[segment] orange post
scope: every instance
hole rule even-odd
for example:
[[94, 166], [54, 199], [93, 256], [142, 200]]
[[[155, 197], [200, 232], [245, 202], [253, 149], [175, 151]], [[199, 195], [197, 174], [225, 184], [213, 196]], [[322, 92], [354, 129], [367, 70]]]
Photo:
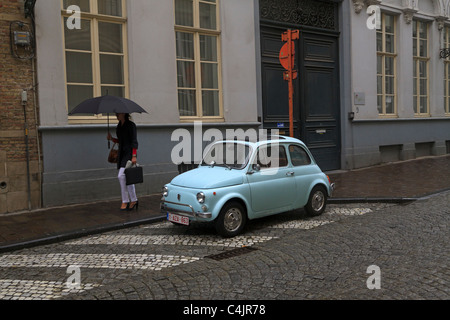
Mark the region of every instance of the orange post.
[[296, 70], [294, 70], [295, 64], [295, 45], [293, 40], [299, 40], [299, 30], [290, 30], [290, 29], [282, 34], [282, 41], [286, 42], [280, 51], [279, 59], [281, 64], [288, 71], [285, 71], [283, 76], [284, 80], [288, 81], [289, 95], [289, 111], [290, 133], [291, 138], [294, 136], [293, 123], [293, 96], [294, 92], [293, 85], [293, 81], [297, 78], [298, 74]]

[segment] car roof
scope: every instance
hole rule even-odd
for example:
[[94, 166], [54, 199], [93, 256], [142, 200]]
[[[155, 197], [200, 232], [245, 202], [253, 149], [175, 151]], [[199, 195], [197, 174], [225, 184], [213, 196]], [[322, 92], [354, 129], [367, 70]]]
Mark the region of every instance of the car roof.
[[273, 135], [269, 137], [271, 138], [270, 139], [266, 139], [254, 142], [245, 140], [228, 140], [218, 141], [218, 143], [220, 142], [235, 143], [240, 143], [256, 147], [267, 144], [276, 142], [277, 143], [296, 143], [301, 145], [306, 146], [301, 140], [294, 138], [286, 136], [277, 135]]

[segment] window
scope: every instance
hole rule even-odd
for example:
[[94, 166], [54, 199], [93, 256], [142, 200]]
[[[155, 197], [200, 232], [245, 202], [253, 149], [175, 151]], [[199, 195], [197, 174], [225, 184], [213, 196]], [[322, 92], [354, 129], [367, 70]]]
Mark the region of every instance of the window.
[[276, 144], [272, 144], [268, 146], [264, 146], [259, 148], [257, 154], [257, 164], [260, 165], [261, 169], [284, 167], [288, 165], [287, 155], [284, 146]]
[[176, 49], [177, 77], [178, 106], [181, 119], [188, 120], [202, 118], [219, 119], [223, 118], [221, 103], [220, 66], [220, 35], [218, 19], [218, 0], [175, 0], [175, 27]]
[[[126, 42], [125, 37], [126, 33], [125, 0], [62, 0], [62, 13], [66, 74], [67, 109], [68, 113], [81, 102], [86, 99], [107, 94], [122, 97], [127, 97], [127, 83]], [[81, 29], [69, 29], [66, 24], [70, 16], [65, 9], [72, 5], [77, 5], [81, 11]], [[82, 115], [70, 117], [69, 120], [86, 120], [91, 121], [102, 116]]]
[[209, 149], [204, 158], [202, 164], [204, 166], [208, 166], [212, 165], [217, 166], [224, 166], [229, 168], [242, 169], [246, 166], [248, 161], [251, 154], [252, 149], [250, 146], [239, 143], [219, 143], [215, 144]]
[[397, 113], [396, 100], [396, 47], [395, 20], [394, 16], [383, 13], [381, 20], [381, 29], [377, 31], [376, 43], [377, 49], [377, 101], [378, 111], [380, 115], [394, 115]]
[[307, 165], [311, 164], [311, 160], [309, 156], [305, 150], [301, 147], [296, 145], [290, 145], [289, 147], [289, 151], [291, 159], [292, 164], [295, 166], [300, 166]]
[[[446, 114], [450, 116], [450, 58], [448, 57], [444, 59], [444, 109]], [[450, 27], [446, 26], [444, 29], [444, 48], [450, 48]]]
[[428, 49], [428, 24], [424, 22], [416, 20], [413, 20], [413, 64], [414, 86], [413, 90], [414, 98], [414, 113], [418, 116], [425, 115], [429, 115], [429, 95], [428, 60], [429, 62]]

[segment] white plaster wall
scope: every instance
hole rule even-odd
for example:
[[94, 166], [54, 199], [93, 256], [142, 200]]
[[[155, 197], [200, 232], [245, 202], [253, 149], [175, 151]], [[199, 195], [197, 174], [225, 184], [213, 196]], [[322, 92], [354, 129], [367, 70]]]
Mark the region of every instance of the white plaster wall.
[[45, 126], [63, 125], [67, 124], [67, 115], [65, 91], [64, 59], [62, 41], [63, 37], [61, 23], [61, 9], [59, 1], [37, 1], [35, 8], [36, 24], [37, 66], [40, 115], [40, 125]]
[[[373, 119], [378, 118], [377, 103], [376, 62], [376, 34], [375, 30], [371, 30], [366, 27], [367, 15], [365, 6], [360, 13], [354, 13], [352, 1], [346, 3], [351, 6], [351, 23], [350, 28], [351, 50], [351, 79], [352, 85], [351, 100], [353, 105], [352, 109], [355, 114], [355, 120], [364, 119]], [[364, 93], [365, 97], [365, 103], [361, 105], [354, 104], [354, 93]]]
[[257, 121], [257, 79], [256, 60], [257, 54], [256, 50], [255, 37], [259, 32], [255, 27], [254, 1], [230, 0], [220, 0], [220, 6], [222, 35], [221, 33], [222, 45], [223, 101], [224, 109], [225, 122], [253, 122]]
[[[130, 98], [144, 107], [150, 113], [135, 116], [134, 121], [138, 123], [153, 124], [168, 124], [179, 123], [176, 82], [176, 56], [174, 22], [174, 1], [146, 0], [127, 0], [127, 24], [129, 83]], [[257, 121], [256, 53], [255, 36], [258, 32], [255, 27], [254, 1], [222, 0], [220, 6], [222, 71], [224, 116], [226, 122], [253, 122]], [[66, 108], [63, 39], [61, 23], [61, 8], [58, 0], [38, 1], [36, 7], [37, 47], [39, 87], [39, 102], [41, 109], [41, 126], [63, 126], [68, 124]]]
[[176, 75], [176, 57], [174, 23], [174, 12], [173, 1], [147, 0], [127, 0], [128, 22], [128, 50], [130, 99], [143, 106], [150, 113], [133, 117], [137, 123], [155, 123], [159, 124], [179, 122], [179, 116], [177, 102]]

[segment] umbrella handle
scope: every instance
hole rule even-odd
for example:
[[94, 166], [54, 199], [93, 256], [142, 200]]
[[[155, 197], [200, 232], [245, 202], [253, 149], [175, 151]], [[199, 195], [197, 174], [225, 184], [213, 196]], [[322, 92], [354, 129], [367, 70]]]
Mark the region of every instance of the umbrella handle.
[[[108, 133], [109, 135], [109, 113], [107, 113], [107, 119]], [[110, 149], [110, 140], [108, 140], [108, 149]]]

